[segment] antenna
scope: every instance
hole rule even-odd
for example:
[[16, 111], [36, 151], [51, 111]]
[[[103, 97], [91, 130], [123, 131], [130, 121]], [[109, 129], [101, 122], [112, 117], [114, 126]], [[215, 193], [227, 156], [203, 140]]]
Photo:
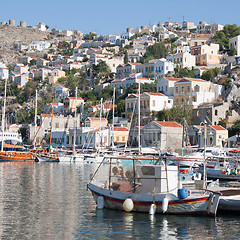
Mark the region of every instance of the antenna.
[[183, 15], [183, 23], [185, 21], [185, 17]]

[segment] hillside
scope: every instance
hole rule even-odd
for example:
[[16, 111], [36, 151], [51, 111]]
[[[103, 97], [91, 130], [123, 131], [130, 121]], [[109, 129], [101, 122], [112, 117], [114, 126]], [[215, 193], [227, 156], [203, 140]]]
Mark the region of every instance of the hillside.
[[7, 65], [12, 64], [15, 62], [17, 62], [18, 58], [22, 56], [24, 54], [17, 51], [13, 51], [13, 44], [16, 43], [30, 44], [32, 41], [38, 41], [46, 39], [48, 39], [50, 34], [46, 32], [42, 32], [36, 29], [34, 29], [30, 27], [22, 28], [24, 27], [18, 27], [0, 26], [0, 62], [4, 63]]

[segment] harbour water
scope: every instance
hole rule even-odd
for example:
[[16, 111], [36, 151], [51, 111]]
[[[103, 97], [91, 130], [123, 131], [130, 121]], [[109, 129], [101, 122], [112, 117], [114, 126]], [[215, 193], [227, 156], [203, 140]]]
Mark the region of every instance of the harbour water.
[[41, 239], [65, 239], [69, 240], [74, 239], [240, 239], [240, 215], [219, 215], [215, 218], [201, 217], [157, 215], [153, 217], [143, 213], [127, 213], [119, 211], [107, 210], [97, 210], [91, 194], [86, 188], [89, 177], [97, 167], [96, 165], [89, 165], [78, 163], [9, 163], [0, 163], [0, 235], [1, 239], [32, 239], [36, 240]]

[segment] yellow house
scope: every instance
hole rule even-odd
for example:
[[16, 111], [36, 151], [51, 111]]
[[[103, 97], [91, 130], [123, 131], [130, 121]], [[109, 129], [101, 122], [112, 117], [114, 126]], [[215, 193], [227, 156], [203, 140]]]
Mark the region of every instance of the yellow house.
[[[85, 120], [85, 127], [88, 127], [98, 129], [100, 128], [100, 118], [98, 117], [87, 117]], [[106, 118], [101, 118], [101, 127], [107, 127], [108, 121]]]
[[65, 71], [63, 71], [59, 69], [55, 69], [51, 72], [50, 72], [48, 77], [50, 85], [51, 84], [55, 84], [58, 80], [59, 78], [63, 77], [67, 76], [66, 75]]
[[128, 136], [129, 132], [128, 128], [124, 127], [114, 127], [113, 133], [114, 141], [115, 144], [126, 144], [127, 140], [128, 140]]
[[210, 82], [201, 79], [187, 78], [183, 78], [178, 81], [175, 82], [174, 87], [174, 102], [177, 103], [184, 103], [193, 105], [193, 107], [197, 107], [200, 104], [206, 102], [211, 102], [219, 96], [215, 90], [216, 87], [213, 87], [217, 84], [214, 85]]
[[[65, 112], [69, 112], [73, 113], [75, 110], [75, 104], [76, 98], [74, 97], [67, 97], [66, 99], [65, 97], [63, 104], [64, 102], [64, 110]], [[84, 101], [81, 97], [77, 97], [77, 101], [76, 105], [77, 107], [81, 106], [82, 103], [84, 103]]]

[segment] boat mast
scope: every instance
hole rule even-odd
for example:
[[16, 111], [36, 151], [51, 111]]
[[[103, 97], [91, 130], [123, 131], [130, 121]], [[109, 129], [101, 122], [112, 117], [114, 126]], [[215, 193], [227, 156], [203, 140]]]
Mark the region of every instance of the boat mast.
[[77, 122], [76, 124], [77, 120], [77, 89], [78, 89], [76, 86], [75, 97], [75, 108], [74, 123], [74, 134], [73, 149], [73, 156], [75, 156], [75, 151], [76, 151], [75, 147], [76, 139], [76, 134]]
[[54, 105], [54, 100], [52, 104], [52, 109], [51, 122], [50, 136], [49, 150], [49, 154], [51, 151], [51, 143], [52, 135], [53, 121]]
[[36, 146], [36, 142], [37, 128], [37, 89], [36, 92], [35, 99], [36, 97], [35, 102], [35, 112], [34, 127], [34, 142], [33, 145], [35, 150]]
[[114, 86], [113, 93], [113, 117], [112, 122], [113, 120], [112, 125], [112, 150], [114, 147], [114, 120], [115, 106], [114, 108], [115, 104], [115, 88]]
[[101, 129], [101, 125], [102, 111], [102, 103], [103, 99], [101, 97], [100, 104], [100, 125], [99, 130], [100, 144], [100, 149], [102, 145], [102, 135], [101, 137], [102, 134]]
[[139, 153], [141, 153], [141, 143], [140, 128], [140, 116], [141, 118], [140, 113], [140, 80], [139, 78], [138, 89], [139, 96], [138, 99], [138, 145]]
[[7, 83], [7, 79], [5, 79], [5, 86], [4, 99], [4, 103], [2, 117], [2, 138], [1, 151], [3, 152], [4, 139], [4, 135], [5, 125], [4, 127], [5, 123], [5, 117], [6, 103], [6, 99]]

